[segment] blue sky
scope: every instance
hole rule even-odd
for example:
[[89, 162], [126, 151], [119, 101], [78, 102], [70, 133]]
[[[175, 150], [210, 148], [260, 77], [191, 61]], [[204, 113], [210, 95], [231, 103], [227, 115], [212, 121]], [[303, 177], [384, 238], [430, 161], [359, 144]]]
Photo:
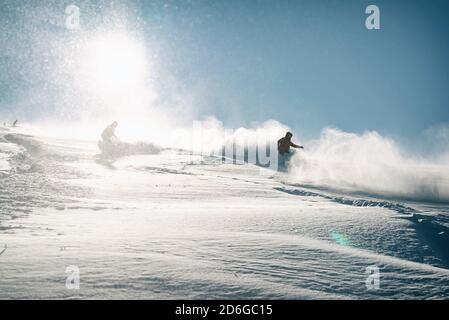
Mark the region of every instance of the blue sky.
[[[158, 4], [142, 5], [144, 15], [148, 21], [148, 33], [157, 25], [160, 38], [170, 32], [173, 66], [178, 78], [192, 85], [207, 83], [208, 89], [204, 107], [226, 123], [244, 125], [253, 120], [260, 121], [271, 117], [296, 128], [306, 136], [315, 135], [325, 126], [335, 126], [347, 131], [377, 130], [390, 134], [412, 135], [434, 124], [449, 121], [449, 20], [445, 17], [449, 12], [449, 1], [388, 1], [195, 1], [191, 3], [177, 2], [165, 8]], [[374, 3], [379, 6], [381, 13], [381, 30], [367, 30], [364, 23], [367, 16], [364, 12], [367, 5]]]
[[[318, 0], [296, 1], [161, 1], [142, 1], [130, 2], [133, 13], [127, 21], [141, 31], [151, 44], [157, 43], [155, 50], [164, 62], [164, 68], [189, 90], [196, 93], [198, 116], [215, 115], [228, 127], [245, 126], [270, 119], [275, 119], [288, 125], [306, 137], [316, 137], [324, 126], [333, 126], [349, 132], [362, 132], [366, 130], [376, 130], [384, 134], [407, 137], [414, 137], [430, 126], [449, 122], [449, 19], [449, 1], [396, 0], [380, 1], [330, 1]], [[0, 109], [27, 90], [29, 83], [17, 80], [16, 68], [9, 65], [12, 58], [3, 54], [0, 65], [5, 72], [0, 72]], [[381, 16], [381, 30], [366, 30], [365, 25], [365, 7], [370, 4], [379, 5]], [[78, 5], [82, 11], [87, 2], [67, 1]], [[1, 19], [7, 19], [10, 11], [2, 10]], [[111, 1], [98, 1], [104, 5]], [[49, 1], [46, 6], [51, 6], [54, 1]], [[3, 24], [2, 29], [8, 28], [8, 24]], [[15, 2], [5, 1], [11, 6]]]

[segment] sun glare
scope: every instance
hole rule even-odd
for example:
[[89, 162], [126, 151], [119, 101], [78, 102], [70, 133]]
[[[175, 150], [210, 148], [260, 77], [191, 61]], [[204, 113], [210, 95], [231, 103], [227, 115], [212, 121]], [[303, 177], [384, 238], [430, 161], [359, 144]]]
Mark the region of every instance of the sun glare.
[[95, 89], [104, 92], [115, 92], [137, 87], [143, 82], [145, 73], [147, 66], [144, 47], [136, 40], [128, 36], [120, 34], [112, 34], [106, 35], [98, 36], [88, 41], [86, 48], [86, 55], [84, 59], [85, 70]]
[[[137, 123], [141, 123], [148, 117], [152, 103], [157, 96], [153, 81], [150, 77], [154, 74], [154, 62], [146, 47], [145, 42], [125, 31], [98, 32], [80, 40], [77, 55], [73, 55], [76, 59], [71, 70], [78, 90], [78, 99], [79, 103], [74, 107], [83, 109], [83, 118], [104, 123], [116, 120], [120, 122], [119, 132], [122, 137], [142, 136], [142, 132], [136, 132], [135, 127]], [[150, 114], [154, 117], [154, 110]]]

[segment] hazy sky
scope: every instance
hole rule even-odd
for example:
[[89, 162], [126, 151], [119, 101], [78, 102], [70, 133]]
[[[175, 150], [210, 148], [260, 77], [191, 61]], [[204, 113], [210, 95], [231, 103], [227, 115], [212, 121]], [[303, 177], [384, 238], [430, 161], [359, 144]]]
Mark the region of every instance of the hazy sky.
[[[275, 119], [299, 131], [305, 137], [316, 136], [324, 126], [334, 126], [346, 131], [359, 132], [366, 130], [377, 130], [384, 134], [412, 137], [433, 125], [449, 122], [449, 1], [394, 0], [356, 1], [347, 0], [269, 1], [142, 1], [131, 2], [132, 13], [128, 18], [130, 25], [135, 25], [155, 48], [166, 70], [196, 96], [198, 117], [209, 114], [215, 115], [229, 127], [246, 126], [252, 122]], [[4, 108], [28, 88], [13, 75], [16, 68], [10, 66], [12, 50], [8, 50], [8, 56], [1, 53], [0, 92], [0, 107]], [[365, 25], [365, 9], [370, 3], [380, 7], [381, 30], [366, 30]], [[6, 1], [9, 10], [1, 10], [1, 20], [10, 19], [12, 1]], [[87, 2], [74, 0], [63, 2], [77, 4], [82, 11]], [[116, 1], [122, 8], [127, 6], [127, 1]], [[3, 31], [12, 25], [2, 21]], [[11, 43], [1, 42], [14, 50]], [[111, 1], [99, 1], [103, 5]], [[17, 81], [17, 85], [11, 85], [11, 81]]]

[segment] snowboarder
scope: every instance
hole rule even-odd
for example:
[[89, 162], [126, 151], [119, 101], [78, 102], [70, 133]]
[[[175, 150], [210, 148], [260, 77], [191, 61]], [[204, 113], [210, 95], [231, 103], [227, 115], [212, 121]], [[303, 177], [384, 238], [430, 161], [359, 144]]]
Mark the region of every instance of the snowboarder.
[[114, 122], [105, 128], [101, 135], [102, 138], [104, 142], [108, 142], [112, 144], [113, 140], [117, 140], [117, 138], [115, 134], [115, 129], [117, 128], [118, 124], [115, 120]]
[[287, 153], [290, 153], [290, 147], [304, 149], [304, 147], [302, 146], [297, 145], [291, 142], [291, 137], [292, 139], [293, 135], [291, 132], [287, 132], [285, 136], [285, 137], [282, 138], [278, 140], [278, 150], [281, 155], [283, 155]]
[[290, 139], [294, 136], [291, 132], [287, 132], [284, 138], [279, 139], [277, 144], [279, 156], [278, 159], [279, 168], [285, 170], [288, 162], [293, 155], [295, 153], [290, 151], [290, 147], [294, 148], [303, 149], [304, 149], [304, 147], [293, 143]]

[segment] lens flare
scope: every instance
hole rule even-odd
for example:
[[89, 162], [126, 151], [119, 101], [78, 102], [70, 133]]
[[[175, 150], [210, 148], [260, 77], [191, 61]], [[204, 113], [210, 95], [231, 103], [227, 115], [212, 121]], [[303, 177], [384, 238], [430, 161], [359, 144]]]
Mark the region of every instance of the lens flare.
[[349, 246], [350, 244], [350, 242], [346, 235], [340, 233], [335, 231], [332, 231], [330, 234], [332, 239], [338, 244], [344, 246]]

